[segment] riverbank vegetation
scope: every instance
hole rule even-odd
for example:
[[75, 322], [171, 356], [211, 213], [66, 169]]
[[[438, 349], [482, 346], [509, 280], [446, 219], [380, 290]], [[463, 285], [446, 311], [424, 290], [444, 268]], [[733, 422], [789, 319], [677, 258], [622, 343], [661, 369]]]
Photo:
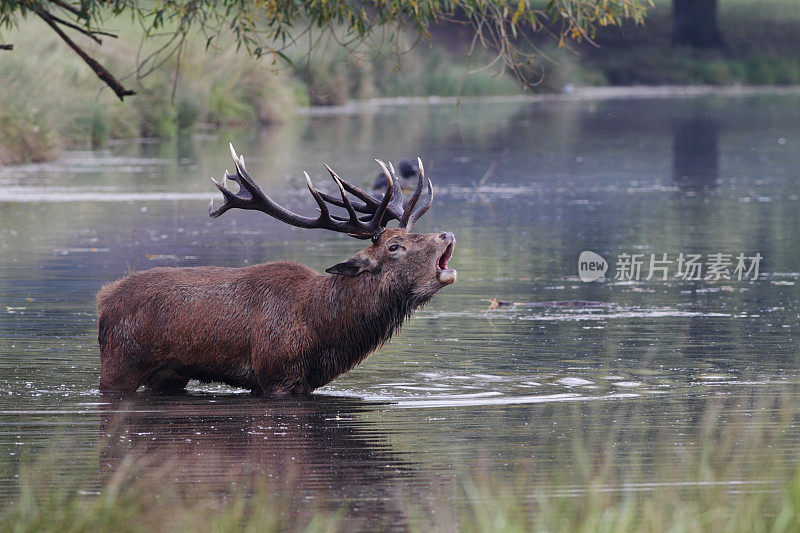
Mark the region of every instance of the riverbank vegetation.
[[672, 0], [655, 0], [655, 7], [649, 11], [644, 25], [627, 24], [619, 28], [611, 27], [600, 28], [595, 40], [599, 47], [584, 43], [576, 47], [576, 54], [562, 55], [561, 67], [555, 67], [556, 71], [572, 68], [572, 78], [568, 83], [604, 85], [659, 85], [663, 84], [696, 85], [800, 85], [800, 56], [797, 52], [800, 47], [800, 12], [792, 0], [727, 0], [718, 4], [718, 24], [723, 40], [723, 46], [703, 49], [671, 45], [672, 17]]
[[[212, 130], [219, 126], [241, 126], [284, 122], [300, 106], [342, 104], [349, 100], [390, 96], [454, 95], [473, 96], [521, 93], [522, 87], [509, 75], [498, 76], [492, 70], [469, 74], [486, 60], [487, 55], [461, 56], [439, 45], [421, 44], [408, 53], [366, 42], [350, 50], [327, 45], [311, 51], [299, 44], [288, 52], [294, 66], [283, 65], [237, 52], [233, 39], [207, 51], [202, 34], [191, 34], [180, 53], [163, 59], [164, 63], [136, 82], [136, 58], [156, 52], [169, 37], [151, 38], [144, 49], [139, 50], [133, 23], [121, 29], [119, 40], [108, 40], [93, 52], [116, 71], [127, 72], [138, 94], [121, 103], [110, 90], [98, 83], [93, 73], [45, 28], [32, 22], [23, 24], [12, 37], [24, 54], [13, 52], [0, 55], [0, 115], [0, 164], [52, 159], [59, 149], [101, 147], [109, 140], [142, 137], [170, 137]], [[415, 43], [412, 35], [397, 38], [409, 49]]]
[[[257, 460], [253, 465], [247, 459], [226, 475], [215, 469], [214, 455], [193, 456], [178, 444], [161, 457], [150, 452], [117, 454], [115, 448], [128, 440], [114, 435], [77, 469], [69, 447], [57, 447], [26, 463], [20, 477], [20, 493], [0, 514], [0, 531], [330, 531], [375, 530], [391, 526], [417, 531], [688, 532], [708, 531], [751, 532], [797, 531], [800, 526], [800, 470], [796, 465], [796, 401], [785, 396], [758, 396], [708, 400], [692, 422], [676, 419], [673, 426], [648, 426], [646, 409], [638, 409], [634, 401], [622, 410], [601, 405], [553, 406], [549, 414], [566, 416], [573, 430], [556, 457], [534, 455], [513, 460], [513, 466], [492, 463], [492, 458], [478, 458], [456, 468], [450, 477], [434, 473], [421, 490], [428, 466], [418, 464], [406, 487], [402, 476], [369, 483], [389, 483], [392, 487], [374, 486], [387, 501], [342, 501], [317, 481], [292, 470], [292, 462], [262, 454], [256, 438], [250, 451]], [[630, 454], [625, 438], [653, 438], [652, 451]], [[549, 424], [529, 425], [533, 441], [554, 440]], [[608, 431], [587, 433], [580, 428], [603, 426]], [[349, 483], [346, 475], [335, 482]], [[271, 472], [253, 472], [252, 466]], [[364, 510], [374, 504], [378, 511]]]
[[562, 48], [548, 35], [530, 35], [537, 59], [524, 74], [537, 85], [526, 89], [511, 71], [501, 69], [502, 61], [492, 64], [493, 53], [473, 44], [470, 26], [443, 22], [430, 26], [430, 39], [421, 38], [413, 31], [400, 31], [390, 39], [377, 35], [342, 48], [345, 30], [328, 34], [321, 42], [297, 41], [283, 51], [289, 63], [268, 54], [259, 58], [238, 49], [235, 37], [218, 37], [209, 49], [204, 34], [191, 32], [176, 54], [155, 53], [173, 37], [175, 28], [162, 27], [163, 33], [151, 35], [142, 46], [140, 26], [123, 18], [113, 19], [118, 39], [105, 38], [102, 47], [87, 40], [86, 49], [138, 93], [121, 103], [45, 24], [31, 19], [21, 20], [17, 28], [3, 31], [3, 40], [15, 43], [14, 51], [0, 51], [0, 164], [50, 160], [62, 149], [101, 147], [110, 140], [140, 137], [171, 137], [228, 126], [286, 122], [296, 108], [311, 105], [338, 105], [354, 99], [408, 96], [487, 96], [539, 92], [560, 92], [575, 86], [686, 84], [690, 85], [777, 85], [800, 84], [800, 32], [796, 31], [800, 18], [790, 0], [733, 0], [719, 4], [719, 26], [727, 47], [707, 50], [670, 47], [671, 0], [657, 0], [644, 25], [621, 21], [622, 26], [600, 26], [594, 37], [595, 46], [586, 40]]
[[[21, 22], [34, 19], [44, 24], [121, 100], [137, 93], [116, 76], [115, 69], [105, 66], [71, 37], [68, 32], [76, 32], [100, 45], [105, 37], [116, 38], [117, 34], [106, 30], [105, 25], [126, 17], [134, 23], [143, 42], [149, 42], [159, 33], [170, 37], [162, 49], [180, 56], [187, 38], [194, 33], [202, 33], [207, 47], [215, 47], [232, 38], [238, 51], [257, 57], [265, 56], [291, 64], [288, 54], [298, 41], [307, 40], [310, 50], [328, 47], [351, 50], [376, 38], [402, 48], [404, 36], [410, 33], [417, 38], [429, 37], [431, 26], [447, 21], [467, 27], [471, 41], [492, 50], [502, 68], [512, 71], [521, 81], [525, 80], [524, 66], [531, 60], [524, 36], [543, 32], [562, 42], [578, 42], [591, 38], [597, 26], [618, 25], [627, 20], [641, 23], [652, 0], [597, 0], [522, 1], [510, 4], [504, 1], [469, 0], [410, 2], [403, 0], [387, 0], [354, 4], [339, 1], [299, 3], [218, 1], [205, 3], [161, 2], [121, 3], [110, 4], [95, 0], [48, 0], [29, 2], [0, 0], [0, 30], [18, 27]], [[0, 50], [12, 50], [15, 44], [0, 41]], [[136, 62], [140, 69], [148, 63], [148, 59]], [[322, 37], [335, 37], [331, 43], [323, 42]]]

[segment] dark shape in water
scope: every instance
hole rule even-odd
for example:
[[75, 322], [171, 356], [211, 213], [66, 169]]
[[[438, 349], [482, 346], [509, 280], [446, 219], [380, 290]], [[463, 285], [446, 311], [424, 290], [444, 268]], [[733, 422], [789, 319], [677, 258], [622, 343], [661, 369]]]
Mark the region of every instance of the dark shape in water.
[[512, 306], [529, 307], [577, 308], [589, 308], [608, 307], [612, 304], [605, 302], [577, 300], [557, 301], [535, 302], [508, 302], [490, 298], [489, 300], [490, 304], [488, 309], [491, 310], [500, 307]]
[[[407, 159], [403, 159], [398, 163], [397, 170], [398, 176], [400, 183], [400, 187], [404, 190], [410, 189], [414, 187], [420, 174], [419, 167]], [[389, 186], [389, 181], [386, 172], [382, 171], [378, 173], [373, 186], [373, 191], [385, 193]]]
[[673, 141], [673, 178], [675, 183], [684, 194], [700, 192], [717, 187], [717, 181], [720, 177], [719, 158], [719, 125], [715, 119], [704, 116], [699, 110], [694, 116], [680, 119], [674, 126]]

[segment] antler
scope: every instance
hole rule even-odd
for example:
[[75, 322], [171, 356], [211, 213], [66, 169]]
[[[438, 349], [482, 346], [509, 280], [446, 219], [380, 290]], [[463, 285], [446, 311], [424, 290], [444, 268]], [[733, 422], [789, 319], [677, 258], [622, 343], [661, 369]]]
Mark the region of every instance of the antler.
[[[314, 218], [302, 216], [285, 209], [263, 193], [246, 171], [243, 157], [237, 155], [231, 143], [230, 148], [236, 170], [236, 175], [226, 172], [222, 184], [211, 178], [215, 185], [223, 194], [225, 201], [221, 207], [215, 210], [213, 206], [213, 198], [209, 207], [209, 214], [213, 219], [233, 208], [256, 210], [261, 211], [293, 226], [304, 228], [321, 228], [344, 233], [357, 238], [368, 238], [380, 235], [389, 220], [400, 220], [400, 226], [409, 230], [415, 221], [427, 211], [433, 200], [432, 183], [428, 179], [428, 197], [425, 203], [414, 209], [421, 194], [424, 175], [422, 164], [418, 158], [420, 175], [416, 191], [404, 209], [401, 189], [393, 168], [387, 168], [383, 161], [377, 160], [386, 174], [389, 184], [387, 191], [380, 200], [341, 179], [331, 168], [324, 165], [339, 188], [341, 199], [318, 191], [314, 188], [309, 176], [305, 173], [308, 188], [318, 205], [320, 214]], [[347, 209], [348, 218], [331, 215], [325, 202]], [[233, 193], [227, 187], [228, 178], [239, 185], [239, 192]], [[346, 191], [365, 203], [353, 205], [347, 196]], [[365, 213], [368, 215], [359, 217], [358, 213]]]
[[[431, 181], [427, 179], [428, 191], [427, 198], [423, 204], [416, 205], [422, 193], [423, 183], [425, 183], [423, 162], [418, 158], [419, 177], [417, 186], [408, 203], [404, 204], [403, 196], [400, 183], [391, 164], [387, 167], [383, 161], [376, 159], [382, 170], [387, 177], [388, 183], [387, 191], [380, 200], [372, 196], [355, 186], [343, 180], [329, 167], [324, 165], [335, 181], [340, 182], [347, 191], [366, 203], [353, 206], [356, 211], [363, 213], [372, 213], [382, 202], [386, 201], [387, 196], [391, 197], [387, 207], [385, 219], [381, 225], [385, 226], [391, 219], [400, 221], [399, 227], [410, 230], [413, 225], [432, 205], [434, 195]], [[340, 207], [346, 207], [343, 202], [333, 196], [320, 192], [321, 197], [327, 202]], [[340, 217], [333, 217], [338, 220], [345, 220]], [[363, 216], [361, 220], [369, 218]]]

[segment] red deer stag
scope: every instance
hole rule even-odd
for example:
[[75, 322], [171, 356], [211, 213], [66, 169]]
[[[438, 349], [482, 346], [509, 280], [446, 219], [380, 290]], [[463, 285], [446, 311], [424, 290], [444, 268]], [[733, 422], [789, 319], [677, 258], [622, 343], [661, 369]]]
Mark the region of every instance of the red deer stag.
[[[179, 392], [192, 379], [221, 382], [251, 390], [254, 395], [274, 396], [307, 394], [353, 368], [392, 336], [414, 309], [426, 303], [443, 287], [456, 281], [456, 270], [447, 267], [456, 241], [452, 233], [410, 234], [413, 223], [428, 210], [434, 197], [430, 179], [426, 200], [419, 204], [425, 174], [420, 160], [418, 185], [406, 204], [394, 169], [378, 160], [390, 183], [387, 191], [380, 200], [341, 179], [326, 165], [341, 194], [341, 199], [316, 190], [306, 173], [307, 185], [321, 212], [314, 218], [301, 216], [281, 207], [262, 192], [246, 171], [244, 161], [231, 147], [237, 174], [226, 173], [222, 184], [212, 179], [226, 200], [218, 210], [209, 205], [209, 215], [216, 218], [231, 208], [259, 210], [288, 224], [303, 228], [322, 228], [373, 241], [372, 245], [345, 261], [327, 269], [330, 276], [321, 275], [302, 265], [289, 262], [275, 262], [240, 268], [201, 267], [181, 268], [156, 268], [136, 273], [102, 287], [98, 294], [101, 391], [136, 391], [141, 385], [158, 392]], [[329, 204], [347, 210], [347, 217], [330, 214]], [[227, 179], [236, 182], [240, 189], [235, 193], [227, 188]], [[399, 220], [399, 228], [386, 229], [390, 220]], [[350, 201], [348, 193], [364, 203]]]

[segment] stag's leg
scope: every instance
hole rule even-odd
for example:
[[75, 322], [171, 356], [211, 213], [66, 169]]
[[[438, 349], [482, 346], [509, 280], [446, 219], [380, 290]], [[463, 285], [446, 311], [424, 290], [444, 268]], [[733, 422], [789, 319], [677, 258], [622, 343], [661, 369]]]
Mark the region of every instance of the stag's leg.
[[292, 397], [292, 391], [282, 386], [272, 386], [264, 391], [262, 396], [276, 399], [286, 399]]
[[98, 338], [100, 349], [101, 366], [99, 391], [134, 392], [145, 382], [151, 368], [143, 363], [149, 359], [149, 355], [139, 343], [135, 342], [131, 324], [133, 320], [122, 310], [108, 307], [107, 303], [109, 299], [116, 300], [116, 296], [110, 295], [109, 291], [115, 291], [115, 283], [100, 290], [98, 310], [99, 318], [99, 327]]
[[254, 395], [273, 398], [287, 398], [292, 396], [303, 374], [302, 368], [299, 362], [290, 357], [285, 357], [276, 362], [272, 353], [260, 350], [255, 352], [251, 359], [255, 364], [253, 365], [257, 381], [256, 386], [250, 391]]
[[162, 368], [151, 373], [146, 382], [146, 387], [152, 391], [164, 394], [177, 394], [183, 392], [190, 379], [182, 375], [176, 370], [169, 368]]
[[99, 387], [99, 391], [133, 392], [137, 390], [144, 382], [146, 378], [146, 372], [131, 362], [135, 360], [130, 354], [122, 353], [118, 354], [113, 352], [109, 353], [101, 350], [101, 367]]
[[251, 389], [251, 395], [256, 397], [273, 398], [287, 398], [291, 396], [291, 391], [280, 384], [267, 380], [259, 379], [259, 383], [252, 388]]

